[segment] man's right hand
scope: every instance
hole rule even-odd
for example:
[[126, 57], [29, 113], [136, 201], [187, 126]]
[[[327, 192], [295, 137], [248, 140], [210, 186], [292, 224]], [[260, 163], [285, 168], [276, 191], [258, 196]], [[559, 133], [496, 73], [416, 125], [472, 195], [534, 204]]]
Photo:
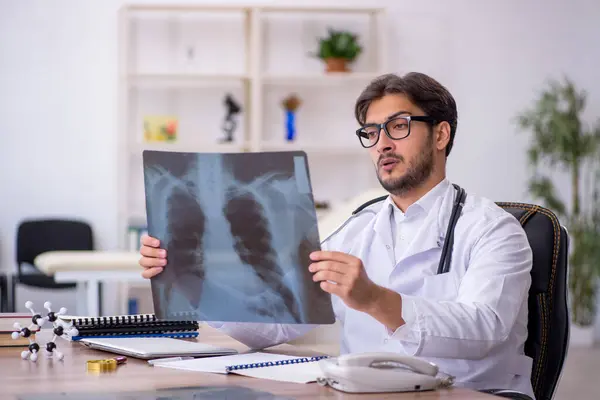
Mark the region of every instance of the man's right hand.
[[149, 279], [162, 272], [167, 261], [166, 258], [166, 250], [160, 248], [160, 241], [157, 239], [144, 234], [141, 238], [141, 243], [140, 254], [142, 256], [138, 263], [145, 269], [142, 273], [142, 277]]

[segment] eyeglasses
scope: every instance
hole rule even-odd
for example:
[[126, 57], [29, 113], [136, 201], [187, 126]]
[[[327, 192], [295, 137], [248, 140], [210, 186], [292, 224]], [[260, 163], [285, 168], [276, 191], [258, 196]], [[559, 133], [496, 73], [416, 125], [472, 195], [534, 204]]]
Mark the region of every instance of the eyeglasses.
[[367, 124], [356, 131], [356, 133], [362, 146], [366, 148], [370, 148], [377, 144], [382, 128], [388, 137], [393, 140], [398, 140], [406, 138], [410, 135], [411, 123], [413, 121], [421, 121], [430, 123], [434, 123], [435, 119], [429, 116], [396, 116], [381, 124]]

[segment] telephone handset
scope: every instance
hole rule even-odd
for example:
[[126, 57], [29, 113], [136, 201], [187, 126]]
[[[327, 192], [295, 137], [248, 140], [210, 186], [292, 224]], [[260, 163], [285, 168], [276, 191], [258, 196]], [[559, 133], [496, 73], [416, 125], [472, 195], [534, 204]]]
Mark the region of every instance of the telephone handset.
[[317, 381], [320, 385], [328, 385], [338, 390], [346, 392], [360, 393], [400, 392], [433, 390], [439, 387], [452, 385], [453, 377], [438, 377], [438, 366], [423, 359], [393, 353], [380, 352], [376, 353], [362, 353], [345, 355], [335, 358], [329, 358], [318, 361], [323, 374]]

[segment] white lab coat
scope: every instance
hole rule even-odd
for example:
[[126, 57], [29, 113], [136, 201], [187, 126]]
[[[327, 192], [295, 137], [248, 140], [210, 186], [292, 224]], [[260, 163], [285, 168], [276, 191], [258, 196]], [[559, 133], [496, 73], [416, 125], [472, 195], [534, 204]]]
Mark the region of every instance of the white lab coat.
[[[401, 294], [404, 324], [393, 333], [367, 314], [348, 308], [337, 296], [332, 296], [336, 317], [341, 323], [341, 353], [372, 352], [393, 352], [422, 357], [439, 365], [441, 371], [455, 376], [457, 385], [476, 389], [501, 388], [518, 390], [534, 397], [530, 381], [532, 359], [522, 354], [527, 334], [527, 296], [530, 285], [532, 254], [526, 235], [518, 221], [491, 201], [468, 193], [462, 214], [455, 228], [454, 247], [450, 272], [440, 275], [436, 273], [456, 190], [446, 179], [414, 205], [422, 212], [416, 212], [418, 223], [398, 230], [410, 236], [403, 248], [399, 233], [393, 237], [394, 218], [389, 215], [395, 208], [390, 199], [371, 205], [349, 219], [322, 243], [323, 249], [346, 252], [361, 259], [371, 280]], [[252, 348], [263, 348], [291, 340], [313, 329], [312, 325], [278, 325], [243, 323], [211, 324]]]

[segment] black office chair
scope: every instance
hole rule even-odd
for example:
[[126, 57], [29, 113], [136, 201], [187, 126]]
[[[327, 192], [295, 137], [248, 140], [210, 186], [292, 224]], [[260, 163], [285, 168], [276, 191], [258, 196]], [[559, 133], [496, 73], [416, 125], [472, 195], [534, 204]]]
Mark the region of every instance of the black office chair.
[[[531, 382], [536, 400], [549, 400], [553, 398], [560, 378], [569, 343], [569, 315], [567, 303], [567, 287], [569, 238], [567, 230], [561, 225], [553, 212], [541, 206], [522, 203], [497, 202], [497, 204], [518, 219], [524, 229], [533, 252], [532, 282], [528, 297], [528, 337], [525, 344], [525, 354], [533, 359]], [[517, 400], [531, 400], [529, 396], [515, 391], [498, 388], [480, 391]], [[360, 206], [354, 213], [374, 202], [383, 200], [386, 195], [367, 202]]]
[[[560, 378], [569, 343], [569, 315], [567, 303], [567, 288], [569, 235], [567, 231], [559, 222], [555, 214], [549, 210], [540, 206], [520, 203], [499, 202], [497, 204], [518, 219], [526, 232], [533, 254], [532, 282], [528, 298], [529, 313], [528, 324], [528, 336], [525, 346], [525, 354], [533, 359], [531, 382], [536, 400], [549, 400], [553, 398]], [[508, 390], [493, 389], [483, 391], [502, 397], [516, 399], [530, 399], [530, 397]]]
[[76, 283], [57, 283], [52, 276], [46, 275], [34, 265], [34, 260], [39, 254], [49, 251], [74, 250], [94, 250], [94, 243], [92, 230], [89, 224], [81, 221], [61, 219], [34, 219], [22, 221], [18, 227], [16, 241], [16, 253], [17, 273], [12, 280], [10, 309], [14, 312], [16, 308], [16, 289], [18, 284], [47, 289], [72, 289], [76, 287]]
[[8, 281], [7, 277], [4, 273], [0, 273], [0, 312], [8, 312], [10, 308], [10, 306], [8, 303]]

